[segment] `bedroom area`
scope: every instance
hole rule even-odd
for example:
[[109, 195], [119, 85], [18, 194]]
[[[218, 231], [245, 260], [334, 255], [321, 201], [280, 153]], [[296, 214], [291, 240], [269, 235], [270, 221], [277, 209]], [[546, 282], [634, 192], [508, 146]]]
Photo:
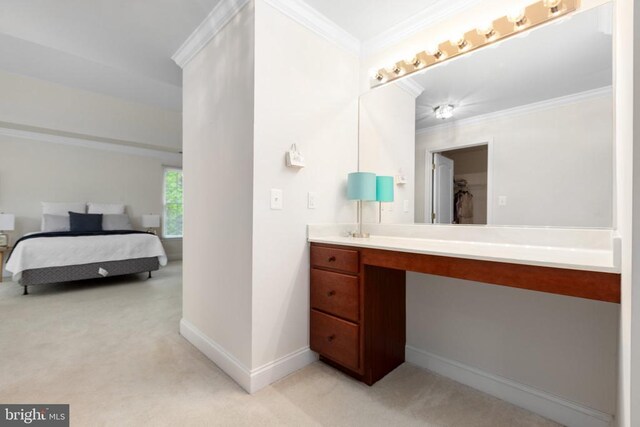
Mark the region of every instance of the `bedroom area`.
[[[0, 227], [4, 291], [8, 293], [14, 283], [25, 293], [47, 292], [47, 284], [96, 279], [134, 273], [152, 272], [182, 258], [182, 208], [181, 103], [180, 72], [167, 67], [164, 73], [167, 82], [158, 81], [157, 77], [136, 74], [137, 82], [127, 75], [134, 70], [124, 70], [64, 51], [73, 47], [54, 27], [48, 30], [26, 25], [13, 28], [8, 24], [0, 35], [0, 48], [3, 54], [0, 63], [0, 149]], [[32, 23], [31, 7], [13, 8], [15, 22]], [[46, 35], [51, 46], [42, 46]]]
[[[148, 17], [148, 32], [133, 31], [142, 21], [122, 19], [117, 8], [105, 8], [101, 14], [95, 14], [102, 6], [92, 1], [80, 6], [74, 2], [0, 2], [0, 314], [0, 401], [4, 404], [28, 402], [60, 404], [82, 401], [86, 409], [99, 406], [106, 393], [125, 396], [123, 382], [139, 382], [148, 376], [148, 367], [166, 360], [172, 341], [159, 348], [162, 338], [175, 336], [174, 346], [181, 344], [175, 331], [181, 315], [183, 206], [181, 70], [165, 55], [178, 46], [204, 13], [200, 6], [184, 12], [182, 28], [166, 34], [170, 14]], [[127, 359], [127, 368], [114, 370], [116, 361]], [[160, 41], [148, 38], [151, 33], [166, 35]]]

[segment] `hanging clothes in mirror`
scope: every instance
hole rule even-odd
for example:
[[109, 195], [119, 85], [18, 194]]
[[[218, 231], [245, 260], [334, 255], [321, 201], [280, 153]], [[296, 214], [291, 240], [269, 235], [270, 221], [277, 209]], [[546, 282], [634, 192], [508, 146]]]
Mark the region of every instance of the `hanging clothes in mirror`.
[[473, 196], [470, 191], [467, 181], [464, 179], [454, 180], [454, 224], [473, 224]]

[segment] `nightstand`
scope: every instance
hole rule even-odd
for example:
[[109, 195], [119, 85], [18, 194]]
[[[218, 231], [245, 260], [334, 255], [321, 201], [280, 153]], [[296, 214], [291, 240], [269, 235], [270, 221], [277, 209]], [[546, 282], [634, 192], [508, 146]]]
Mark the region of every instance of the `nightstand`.
[[5, 253], [8, 255], [13, 247], [8, 246], [10, 247], [0, 247], [0, 284], [3, 280], [3, 270], [5, 257]]

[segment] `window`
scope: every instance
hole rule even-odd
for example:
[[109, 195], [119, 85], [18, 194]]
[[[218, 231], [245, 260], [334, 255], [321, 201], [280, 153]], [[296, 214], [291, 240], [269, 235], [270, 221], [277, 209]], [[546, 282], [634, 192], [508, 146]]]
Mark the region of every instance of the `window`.
[[183, 234], [183, 174], [181, 169], [173, 168], [166, 168], [164, 172], [164, 204], [163, 227], [163, 237], [168, 238], [182, 238]]

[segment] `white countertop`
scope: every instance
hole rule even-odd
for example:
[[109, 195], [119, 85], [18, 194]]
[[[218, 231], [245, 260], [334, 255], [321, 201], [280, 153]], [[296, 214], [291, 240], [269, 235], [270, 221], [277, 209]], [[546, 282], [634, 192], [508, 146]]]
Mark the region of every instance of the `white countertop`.
[[480, 260], [568, 269], [615, 273], [620, 273], [620, 268], [616, 264], [616, 259], [613, 241], [610, 246], [584, 245], [573, 247], [569, 245], [550, 246], [513, 243], [426, 238], [422, 237], [416, 238], [379, 235], [373, 235], [368, 238], [357, 238], [342, 236], [337, 233], [330, 235], [325, 232], [318, 232], [310, 227], [308, 239], [310, 242], [386, 250]]

